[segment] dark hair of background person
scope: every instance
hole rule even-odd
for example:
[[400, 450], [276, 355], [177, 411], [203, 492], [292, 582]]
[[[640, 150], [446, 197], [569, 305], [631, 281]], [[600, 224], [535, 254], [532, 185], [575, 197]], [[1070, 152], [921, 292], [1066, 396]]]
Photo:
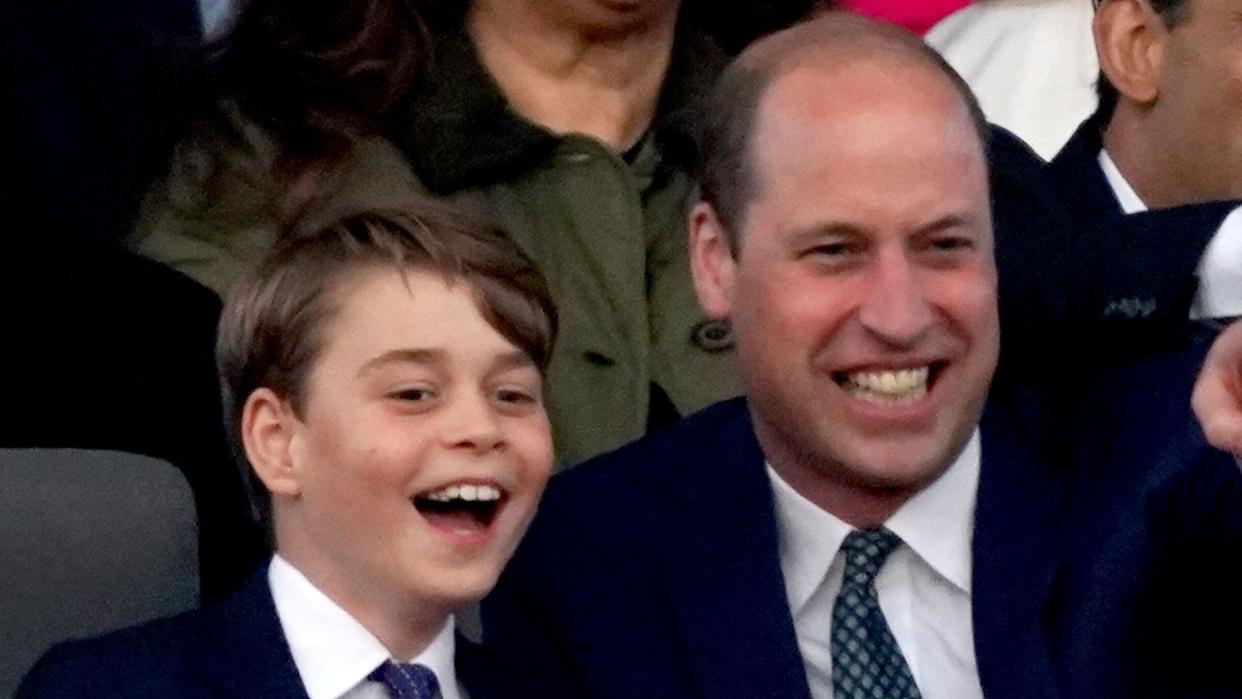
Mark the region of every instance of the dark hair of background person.
[[[836, 6], [835, 0], [737, 0], [730, 2], [715, 0], [682, 0], [681, 19], [711, 37], [730, 55], [738, 53], [754, 40], [766, 34], [786, 28], [806, 17], [814, 10]], [[459, 26], [470, 0], [426, 0], [425, 17], [433, 32], [454, 32]]]
[[[1190, 0], [1146, 0], [1155, 11], [1168, 29], [1172, 29], [1185, 20], [1189, 14], [1190, 8]], [[1097, 87], [1098, 105], [1096, 111], [1098, 117], [1106, 122], [1110, 119], [1119, 99], [1118, 92], [1101, 70], [1097, 80]], [[1101, 4], [1101, 0], [1092, 0], [1097, 10]]]
[[856, 32], [846, 36], [847, 27], [797, 28], [789, 33], [806, 32], [790, 37], [784, 45], [760, 55], [744, 54], [727, 68], [703, 106], [696, 138], [697, 164], [695, 172], [700, 199], [711, 206], [723, 228], [735, 255], [739, 250], [740, 229], [746, 208], [754, 194], [754, 176], [750, 144], [760, 103], [767, 90], [781, 75], [789, 61], [820, 48], [830, 50], [832, 41], [869, 41], [882, 50], [911, 58], [943, 74], [959, 94], [986, 153], [991, 139], [990, 129], [983, 111], [969, 86], [942, 56], [916, 36], [900, 28], [859, 19], [858, 23], [866, 23], [868, 33], [862, 37]]
[[[332, 152], [356, 136], [385, 131], [394, 109], [415, 85], [431, 59], [431, 33], [456, 30], [469, 0], [329, 0], [312, 4], [297, 0], [250, 0], [244, 3], [234, 30], [209, 50], [219, 55], [206, 79], [210, 93], [235, 100], [245, 116], [280, 137], [283, 155], [295, 161]], [[685, 0], [683, 15], [718, 40], [727, 51], [738, 52], [755, 38], [798, 22], [814, 8], [832, 4], [823, 0], [753, 0], [731, 4], [727, 10], [710, 0]]]
[[[216, 352], [226, 424], [241, 460], [240, 418], [247, 399], [258, 388], [269, 388], [290, 404], [297, 415], [305, 415], [307, 379], [325, 342], [324, 333], [341, 307], [342, 281], [364, 269], [389, 268], [401, 273], [417, 270], [437, 275], [450, 284], [465, 284], [483, 318], [502, 336], [527, 355], [542, 373], [548, 367], [557, 327], [556, 309], [543, 279], [533, 263], [503, 231], [433, 201], [412, 200], [399, 209], [356, 212], [311, 233], [286, 238], [278, 244], [251, 274], [229, 290], [220, 319]], [[264, 486], [247, 466], [255, 511], [261, 520], [270, 520], [269, 499]]]
[[235, 99], [246, 116], [280, 137], [284, 149], [294, 153], [312, 152], [348, 137], [380, 130], [387, 115], [417, 76], [427, 59], [429, 39], [422, 17], [424, 0], [334, 0], [310, 3], [299, 0], [249, 0], [243, 7], [235, 29], [218, 48], [224, 49], [211, 79], [219, 93]]
[[[210, 58], [201, 80], [184, 91], [196, 96], [185, 100], [182, 150], [190, 153], [207, 202], [218, 187], [225, 186], [236, 155], [246, 156], [250, 147], [245, 122], [258, 124], [275, 142], [274, 181], [290, 186], [311, 166], [330, 165], [356, 138], [387, 132], [433, 60], [433, 35], [457, 32], [469, 0], [327, 0], [313, 4], [297, 0], [250, 0], [242, 5], [234, 30], [206, 49]], [[708, 0], [685, 0], [682, 17], [715, 38], [727, 50], [734, 53], [759, 36], [797, 22], [826, 0], [753, 0], [729, 5], [727, 10]]]

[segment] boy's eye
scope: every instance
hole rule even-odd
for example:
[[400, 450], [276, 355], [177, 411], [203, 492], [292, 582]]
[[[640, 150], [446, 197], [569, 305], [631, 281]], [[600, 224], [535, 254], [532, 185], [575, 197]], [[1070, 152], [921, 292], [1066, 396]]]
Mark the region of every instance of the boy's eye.
[[534, 392], [526, 389], [508, 387], [496, 390], [496, 399], [502, 403], [517, 404], [526, 404], [538, 402], [538, 398]]
[[513, 384], [507, 384], [493, 388], [492, 397], [497, 410], [503, 414], [519, 416], [527, 415], [539, 410], [542, 402], [542, 397], [537, 385]]
[[409, 387], [396, 390], [388, 393], [388, 397], [399, 401], [414, 403], [425, 402], [435, 397], [435, 391], [428, 387]]

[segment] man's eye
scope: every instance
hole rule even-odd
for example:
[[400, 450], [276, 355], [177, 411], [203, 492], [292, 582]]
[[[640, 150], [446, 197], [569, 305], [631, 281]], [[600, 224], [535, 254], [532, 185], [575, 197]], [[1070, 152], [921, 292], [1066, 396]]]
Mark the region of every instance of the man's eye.
[[841, 258], [854, 252], [854, 248], [848, 243], [842, 242], [837, 243], [828, 243], [817, 245], [809, 250], [808, 254], [813, 256], [829, 258]]
[[934, 251], [939, 252], [948, 252], [962, 250], [967, 250], [973, 248], [974, 244], [973, 240], [967, 237], [961, 236], [949, 236], [933, 239], [930, 244], [930, 248]]

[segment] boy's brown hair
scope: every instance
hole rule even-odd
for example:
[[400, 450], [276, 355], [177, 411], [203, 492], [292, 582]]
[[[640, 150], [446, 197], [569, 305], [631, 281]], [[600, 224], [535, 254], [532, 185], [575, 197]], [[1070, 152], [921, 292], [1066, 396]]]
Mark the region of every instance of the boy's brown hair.
[[[400, 271], [424, 271], [440, 275], [449, 284], [464, 283], [472, 293], [481, 316], [505, 338], [529, 356], [541, 372], [547, 368], [556, 331], [556, 311], [543, 279], [531, 261], [503, 232], [442, 205], [427, 201], [413, 201], [399, 208], [367, 211], [351, 214], [308, 234], [289, 235], [252, 271], [228, 292], [219, 325], [216, 359], [221, 381], [225, 418], [239, 458], [242, 454], [240, 431], [241, 412], [251, 393], [262, 386], [271, 389], [301, 415], [304, 409], [307, 377], [324, 344], [324, 330], [341, 308], [335, 292], [346, 279], [362, 270], [388, 267]], [[256, 513], [265, 521], [271, 507], [264, 487], [247, 467]]]

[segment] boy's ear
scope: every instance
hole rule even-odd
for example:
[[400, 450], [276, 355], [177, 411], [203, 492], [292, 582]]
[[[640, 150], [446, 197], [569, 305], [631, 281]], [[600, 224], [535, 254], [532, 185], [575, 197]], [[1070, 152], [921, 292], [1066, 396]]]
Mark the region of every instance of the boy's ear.
[[250, 395], [244, 406], [241, 419], [241, 435], [246, 456], [256, 474], [273, 496], [295, 497], [300, 491], [300, 474], [294, 455], [296, 429], [300, 421], [289, 404], [268, 388], [259, 388]]
[[1095, 14], [1093, 29], [1101, 71], [1123, 97], [1139, 104], [1149, 104], [1158, 98], [1168, 37], [1168, 28], [1146, 0], [1104, 0]]

